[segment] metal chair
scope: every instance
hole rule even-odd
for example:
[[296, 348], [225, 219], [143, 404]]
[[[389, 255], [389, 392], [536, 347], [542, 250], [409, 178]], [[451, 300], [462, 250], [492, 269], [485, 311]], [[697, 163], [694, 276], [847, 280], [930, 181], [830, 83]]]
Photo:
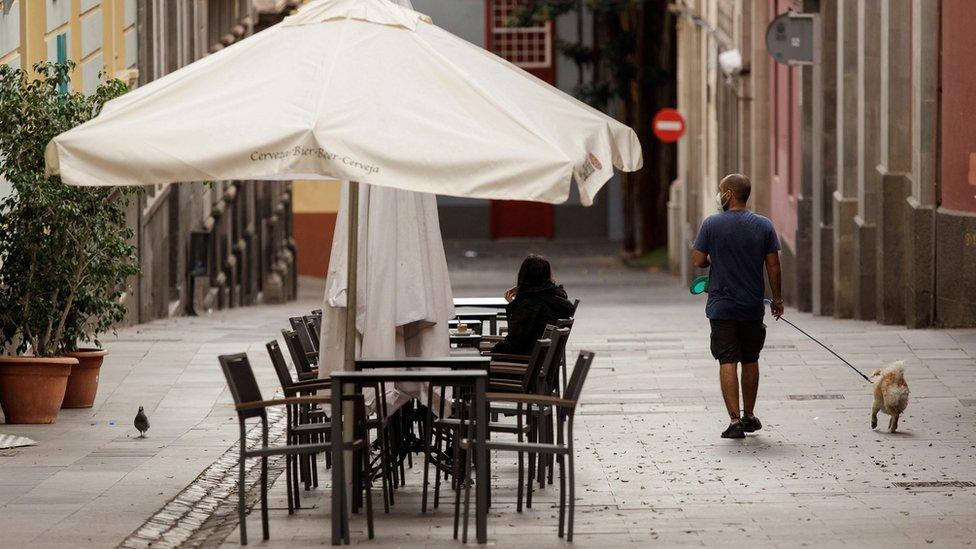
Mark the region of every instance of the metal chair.
[[[296, 404], [287, 406], [288, 420], [287, 438], [289, 443], [318, 442], [329, 439], [331, 434], [325, 411], [310, 405], [300, 405]], [[277, 341], [273, 340], [265, 345], [285, 397], [314, 396], [318, 390], [330, 390], [331, 381], [315, 379], [295, 382], [292, 377]], [[289, 514], [293, 514], [293, 509], [300, 508], [299, 483], [303, 480], [307, 491], [311, 486], [318, 487], [318, 481], [315, 454], [307, 454], [302, 456], [288, 456], [286, 464], [287, 489]], [[326, 466], [331, 467], [330, 455], [326, 453]]]
[[[263, 540], [269, 540], [267, 496], [268, 488], [268, 457], [276, 455], [290, 455], [326, 452], [331, 450], [332, 445], [329, 441], [309, 444], [286, 444], [282, 446], [269, 446], [267, 408], [275, 406], [306, 405], [328, 403], [331, 397], [313, 396], [298, 396], [267, 400], [263, 399], [246, 353], [219, 356], [218, 358], [232, 396], [239, 419], [240, 441], [238, 491], [238, 509], [242, 545], [247, 545], [246, 522], [246, 497], [245, 460], [251, 458], [261, 458], [261, 509]], [[247, 448], [246, 431], [247, 420], [257, 418], [261, 420], [262, 440], [260, 447], [251, 449]], [[368, 536], [373, 539], [373, 518], [371, 501], [371, 486], [368, 475], [364, 475], [365, 482]], [[359, 450], [368, 447], [368, 434], [358, 425], [358, 434], [363, 436], [342, 447], [347, 450]], [[363, 401], [354, 394], [341, 399], [352, 401], [356, 407], [364, 408]], [[348, 532], [348, 510], [344, 505], [341, 519]], [[367, 459], [363, 458], [359, 465], [365, 468]], [[361, 457], [367, 452], [360, 452]]]
[[[537, 341], [531, 355], [496, 355], [489, 366], [490, 375], [489, 390], [517, 394], [536, 394], [542, 386], [543, 373], [555, 369], [556, 351], [565, 339], [568, 330], [559, 331], [554, 326], [547, 326], [544, 338]], [[529, 413], [519, 404], [512, 406], [490, 407], [493, 418], [488, 425], [488, 432], [493, 433], [515, 434], [520, 443], [527, 437], [532, 441], [538, 440], [540, 436], [544, 438], [549, 431], [543, 426], [547, 410]], [[426, 434], [425, 447], [441, 453], [442, 432], [454, 433], [452, 451], [455, 479], [460, 478], [460, 449], [457, 443], [464, 421], [463, 417], [444, 417], [443, 410], [433, 424], [439, 430], [432, 446], [431, 433]], [[523, 498], [531, 508], [532, 473], [535, 469], [536, 455], [529, 453], [529, 480], [525, 483], [525, 455], [521, 451], [518, 456], [517, 511], [522, 512]], [[435, 476], [434, 503], [435, 509], [439, 503], [440, 476]], [[498, 414], [517, 417], [515, 423], [497, 421]], [[425, 481], [422, 498], [422, 511], [426, 513], [427, 485]], [[524, 496], [523, 488], [528, 489], [528, 497]], [[425, 479], [427, 474], [425, 461]], [[541, 471], [539, 479], [544, 477]], [[455, 482], [455, 489], [459, 488]]]
[[[568, 322], [568, 327], [558, 328], [552, 325], [547, 325], [545, 335], [551, 342], [550, 349], [535, 371], [524, 370], [526, 379], [519, 393], [524, 394], [558, 395], [557, 382], [559, 360], [564, 354], [572, 323]], [[492, 414], [516, 415], [519, 420], [519, 433], [521, 433], [521, 418], [525, 417], [529, 442], [550, 443], [553, 439], [553, 411], [551, 407], [540, 406], [536, 411], [525, 409], [518, 403], [514, 406], [501, 404], [489, 401]], [[552, 484], [553, 471], [551, 455], [543, 459], [534, 453], [529, 453], [529, 472], [527, 484], [526, 506], [531, 508], [532, 498], [532, 479], [538, 480], [540, 488], [544, 487], [546, 479]], [[494, 371], [520, 372], [519, 355], [494, 355], [493, 362], [504, 359], [505, 366], [492, 367]], [[519, 453], [519, 487], [517, 511], [521, 513], [522, 497], [522, 472], [523, 454]], [[491, 386], [491, 391], [497, 391], [502, 386], [497, 383]]]
[[[556, 442], [552, 443], [532, 443], [492, 440], [485, 442], [488, 450], [542, 453], [555, 455], [560, 469], [560, 500], [558, 536], [563, 537], [565, 531], [567, 541], [572, 541], [574, 528], [575, 504], [575, 478], [573, 422], [583, 385], [590, 369], [594, 356], [593, 352], [581, 351], [562, 398], [549, 395], [531, 395], [507, 393], [487, 393], [486, 398], [493, 402], [510, 402], [532, 406], [545, 406], [557, 408]], [[467, 535], [470, 501], [471, 471], [472, 465], [471, 452], [467, 452], [465, 463], [465, 479], [464, 528], [463, 541], [467, 540]], [[473, 423], [468, 423], [468, 436], [460, 441], [461, 448], [466, 450], [472, 446], [473, 432]], [[454, 507], [456, 520], [460, 512], [459, 504]], [[567, 479], [568, 483], [568, 528], [567, 523]], [[568, 455], [568, 476], [565, 459]]]

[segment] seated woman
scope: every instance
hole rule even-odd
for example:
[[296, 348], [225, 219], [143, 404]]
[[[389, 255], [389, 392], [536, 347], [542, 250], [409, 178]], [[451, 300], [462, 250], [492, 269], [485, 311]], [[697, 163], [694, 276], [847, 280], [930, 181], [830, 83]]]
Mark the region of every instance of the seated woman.
[[531, 353], [536, 340], [542, 337], [547, 324], [554, 324], [560, 319], [571, 318], [574, 314], [575, 305], [568, 300], [565, 290], [553, 281], [550, 263], [545, 257], [532, 254], [523, 260], [518, 274], [517, 285], [506, 292], [505, 296], [509, 301], [506, 310], [508, 325], [508, 334], [492, 348], [491, 353], [519, 354], [526, 355]]

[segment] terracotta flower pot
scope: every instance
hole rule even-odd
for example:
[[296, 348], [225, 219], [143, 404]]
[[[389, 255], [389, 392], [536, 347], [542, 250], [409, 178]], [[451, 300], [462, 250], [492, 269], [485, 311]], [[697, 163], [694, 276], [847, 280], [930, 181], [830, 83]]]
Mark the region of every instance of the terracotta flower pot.
[[108, 353], [105, 349], [87, 348], [65, 354], [67, 357], [76, 358], [79, 363], [72, 368], [61, 408], [89, 408], [93, 405], [97, 390], [100, 370], [104, 358]]
[[26, 356], [0, 356], [0, 404], [7, 424], [47, 424], [54, 423], [62, 403], [72, 367], [79, 363], [76, 358], [63, 357], [55, 358], [42, 358]]

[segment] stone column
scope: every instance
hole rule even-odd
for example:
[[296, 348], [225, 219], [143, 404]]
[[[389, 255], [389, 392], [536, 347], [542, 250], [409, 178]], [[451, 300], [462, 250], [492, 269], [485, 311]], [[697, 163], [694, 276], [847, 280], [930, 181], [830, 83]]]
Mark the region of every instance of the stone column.
[[912, 68], [911, 89], [911, 192], [908, 200], [908, 235], [905, 242], [905, 323], [912, 328], [931, 326], [934, 322], [934, 221], [935, 187], [937, 163], [936, 155], [938, 108], [938, 73], [939, 53], [938, 49], [939, 17], [938, 10], [931, 9], [929, 0], [912, 0], [911, 33]]
[[910, 180], [907, 173], [911, 170], [911, 100], [912, 42], [905, 38], [911, 36], [911, 0], [889, 0], [881, 4], [880, 93], [880, 163], [876, 166], [881, 185], [876, 198], [877, 225], [876, 258], [876, 319], [883, 324], [901, 324], [905, 322], [905, 278], [903, 269], [905, 242], [908, 235], [908, 205], [906, 200], [910, 194]]
[[691, 280], [690, 252], [688, 244], [691, 238], [688, 217], [688, 187], [692, 182], [690, 175], [690, 157], [691, 152], [688, 141], [688, 135], [694, 131], [691, 125], [690, 113], [692, 108], [690, 82], [693, 59], [691, 48], [694, 32], [684, 17], [676, 17], [677, 50], [677, 107], [686, 119], [688, 126], [685, 137], [677, 142], [678, 160], [677, 180], [672, 187], [672, 197], [677, 203], [673, 211], [669, 208], [669, 215], [676, 216], [668, 228], [676, 233], [669, 240], [671, 261], [683, 281]]
[[836, 26], [837, 31], [836, 92], [836, 189], [833, 195], [832, 213], [833, 227], [833, 266], [834, 316], [841, 318], [851, 318], [854, 313], [854, 226], [853, 219], [857, 212], [857, 42], [858, 28], [857, 21], [858, 5], [852, 1], [843, 1], [838, 4]]
[[857, 70], [857, 168], [858, 210], [854, 220], [856, 227], [854, 233], [854, 317], [864, 320], [876, 318], [876, 243], [877, 199], [880, 178], [876, 168], [879, 159], [880, 117], [880, 3], [873, 0], [859, 0], [857, 4], [858, 15]]
[[768, 2], [746, 2], [752, 28], [751, 39], [750, 73], [748, 77], [751, 100], [750, 121], [751, 130], [750, 135], [751, 173], [746, 174], [753, 180], [752, 201], [754, 211], [766, 216], [770, 215], [770, 156], [769, 95], [769, 67], [772, 62], [765, 45], [765, 32], [769, 21]]
[[812, 261], [813, 257], [812, 214], [812, 197], [814, 184], [812, 178], [813, 134], [812, 130], [813, 122], [812, 96], [813, 92], [813, 71], [811, 66], [799, 67], [801, 90], [800, 121], [799, 128], [793, 130], [800, 132], [801, 163], [799, 188], [796, 194], [797, 224], [795, 235], [795, 244], [793, 270], [795, 277], [795, 290], [793, 303], [799, 311], [812, 312]]
[[812, 266], [814, 287], [812, 309], [815, 314], [832, 315], [834, 310], [833, 249], [833, 204], [832, 197], [837, 187], [837, 136], [838, 28], [837, 24], [838, 10], [838, 0], [820, 0], [821, 32], [822, 94], [823, 108], [821, 162], [821, 182], [814, 182], [814, 197], [813, 226], [815, 252], [819, 252]]

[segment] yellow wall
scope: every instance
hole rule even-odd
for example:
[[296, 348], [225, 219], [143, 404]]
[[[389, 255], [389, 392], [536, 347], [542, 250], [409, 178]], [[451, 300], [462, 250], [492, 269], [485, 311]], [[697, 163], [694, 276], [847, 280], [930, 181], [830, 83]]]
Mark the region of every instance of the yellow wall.
[[137, 0], [15, 0], [7, 16], [0, 13], [0, 30], [6, 31], [8, 43], [13, 29], [19, 36], [19, 45], [10, 51], [0, 51], [0, 63], [17, 65], [26, 68], [40, 62], [57, 60], [57, 36], [66, 35], [67, 57], [77, 63], [72, 79], [72, 90], [90, 92], [100, 83], [99, 73], [105, 72], [108, 76], [133, 81], [137, 64], [136, 13]]
[[293, 185], [293, 210], [294, 214], [311, 213], [334, 213], [338, 212], [339, 203], [340, 185], [339, 181], [295, 181]]

